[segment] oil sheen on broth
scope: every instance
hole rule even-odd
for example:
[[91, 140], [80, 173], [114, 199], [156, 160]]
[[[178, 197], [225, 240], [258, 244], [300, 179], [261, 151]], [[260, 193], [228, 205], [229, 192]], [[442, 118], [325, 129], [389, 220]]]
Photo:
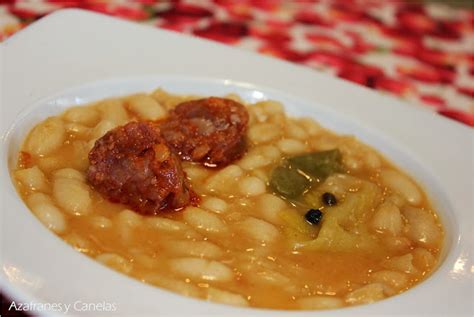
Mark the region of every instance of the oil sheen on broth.
[[[198, 97], [173, 95], [159, 89], [154, 92], [104, 100], [85, 106], [74, 107], [57, 116], [46, 119], [31, 130], [19, 153], [18, 165], [12, 174], [19, 193], [28, 206], [40, 221], [77, 250], [118, 271], [144, 282], [185, 295], [233, 305], [279, 309], [328, 309], [373, 302], [403, 292], [424, 279], [437, 266], [444, 233], [437, 216], [425, 194], [415, 182], [374, 150], [353, 137], [338, 135], [323, 128], [311, 119], [287, 117], [281, 104], [270, 100], [248, 105], [249, 121], [246, 135], [247, 151], [243, 157], [222, 168], [209, 168], [197, 163], [181, 162], [193, 190], [200, 196], [199, 205], [172, 212], [162, 212], [155, 216], [144, 216], [121, 204], [109, 202], [87, 184], [88, 154], [97, 139], [113, 128], [134, 120], [161, 120], [178, 104]], [[244, 103], [234, 94], [228, 98]]]

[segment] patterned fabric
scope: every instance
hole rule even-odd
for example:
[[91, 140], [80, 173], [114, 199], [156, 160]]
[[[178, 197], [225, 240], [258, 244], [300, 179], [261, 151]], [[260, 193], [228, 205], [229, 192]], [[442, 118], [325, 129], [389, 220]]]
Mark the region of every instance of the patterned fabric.
[[407, 0], [298, 0], [294, 1], [272, 0], [211, 0], [177, 1], [126, 0], [109, 1], [0, 0], [0, 42], [30, 23], [58, 9], [69, 7], [77, 7], [184, 33], [190, 34], [284, 59], [393, 95], [470, 126], [474, 126], [474, 11], [451, 8], [440, 4], [422, 4]]

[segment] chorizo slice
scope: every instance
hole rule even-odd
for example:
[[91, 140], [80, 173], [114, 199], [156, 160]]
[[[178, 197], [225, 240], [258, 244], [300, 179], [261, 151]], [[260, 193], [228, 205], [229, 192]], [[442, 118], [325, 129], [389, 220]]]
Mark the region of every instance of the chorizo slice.
[[110, 201], [126, 204], [139, 213], [153, 215], [167, 209], [179, 209], [196, 202], [197, 197], [187, 184], [185, 174], [181, 167], [179, 159], [170, 149], [161, 135], [158, 124], [150, 122], [131, 122], [123, 126], [120, 126], [108, 132], [102, 137], [98, 139], [89, 154], [90, 165], [87, 172], [87, 180], [93, 187]]
[[183, 160], [203, 163], [205, 165], [210, 167], [226, 165], [242, 156], [246, 148], [245, 135], [249, 118], [246, 108], [241, 104], [229, 99], [214, 97], [184, 102], [176, 106], [170, 113], [169, 117], [160, 123], [161, 134], [168, 143]]

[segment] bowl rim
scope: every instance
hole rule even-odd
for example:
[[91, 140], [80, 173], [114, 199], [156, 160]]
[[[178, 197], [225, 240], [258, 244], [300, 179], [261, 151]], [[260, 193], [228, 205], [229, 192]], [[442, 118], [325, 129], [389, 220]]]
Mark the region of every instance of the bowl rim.
[[[469, 133], [467, 129], [461, 128], [461, 126], [447, 121], [447, 119], [441, 118], [436, 118], [426, 112], [414, 108], [406, 105], [387, 97], [377, 95], [366, 89], [358, 87], [357, 86], [332, 79], [331, 80], [316, 76], [317, 82], [323, 85], [326, 80], [330, 83], [324, 86], [330, 87], [328, 89], [335, 86], [347, 89], [350, 93], [356, 91], [355, 100], [365, 96], [369, 99], [368, 103], [373, 105], [374, 101], [396, 105], [408, 112], [407, 116], [411, 115], [415, 117], [419, 120], [427, 120], [423, 123], [430, 127], [441, 127], [449, 130], [447, 133], [457, 137], [465, 133]], [[34, 25], [28, 29], [29, 34], [22, 35], [21, 31], [16, 40], [17, 43], [24, 42], [32, 37], [45, 34], [40, 34], [37, 32], [44, 32], [44, 28], [48, 29], [53, 28], [60, 22], [67, 26], [67, 20], [76, 19], [76, 24], [79, 19], [85, 19], [91, 22], [97, 30], [96, 31], [105, 33], [110, 32], [109, 23], [116, 23], [134, 30], [129, 32], [136, 34], [143, 32], [148, 34], [148, 27], [146, 31], [140, 26], [135, 27], [125, 22], [119, 21], [98, 15], [89, 13], [80, 12], [80, 10], [64, 10], [66, 11], [56, 13], [43, 19], [44, 21], [37, 27], [39, 30], [35, 32], [35, 25]], [[473, 239], [469, 239], [469, 231], [466, 230], [472, 222], [462, 221], [454, 226], [459, 228], [459, 235], [453, 237], [453, 245], [455, 247], [449, 257], [450, 261], [449, 263], [450, 267], [443, 267], [445, 275], [450, 277], [449, 281], [453, 281], [454, 285], [464, 285], [463, 289], [467, 290], [466, 286], [472, 280], [472, 276], [468, 274], [469, 264], [469, 256], [472, 255], [472, 250], [469, 250]], [[7, 132], [11, 130], [11, 118], [15, 118], [18, 114], [18, 112], [7, 109], [3, 97], [0, 105], [3, 111], [10, 113], [10, 117], [5, 120], [2, 117], [2, 146], [5, 151], [3, 153], [2, 162], [4, 163], [8, 162], [7, 156], [9, 143], [11, 133]], [[307, 72], [300, 67], [292, 65], [271, 59], [265, 58], [249, 52], [238, 51], [240, 52], [234, 53], [242, 58], [250, 58], [247, 56], [252, 56], [253, 62], [263, 60], [267, 63], [281, 70], [285, 68], [298, 74], [302, 74]], [[25, 293], [13, 288], [11, 288], [11, 284], [5, 280], [5, 266], [4, 257], [2, 256], [1, 260], [3, 271], [0, 275], [0, 284], [2, 288], [5, 288], [7, 295], [11, 295], [15, 298], [25, 298], [25, 300], [29, 299], [28, 296], [24, 297]], [[218, 47], [214, 43], [193, 39], [172, 33], [172, 38], [178, 38], [183, 42], [187, 42], [190, 40], [189, 45], [202, 45], [206, 46], [208, 50], [213, 50], [213, 48]], [[371, 130], [380, 131], [382, 126], [374, 124], [373, 120], [378, 120], [377, 113], [368, 125], [360, 124], [365, 128]], [[342, 118], [361, 123], [357, 116], [354, 116], [354, 112], [349, 111], [349, 115], [339, 113], [338, 115]], [[328, 103], [326, 97], [326, 101], [315, 102], [324, 108], [327, 113], [336, 113], [341, 110], [334, 110], [327, 107]], [[473, 138], [468, 136], [463, 136], [458, 139], [464, 146], [472, 145]], [[5, 164], [2, 164], [2, 185], [5, 185], [5, 179], [8, 179], [8, 170], [5, 174]], [[43, 97], [47, 99], [39, 100], [39, 104], [44, 103], [44, 101], [52, 97], [46, 97], [52, 95], [50, 91], [45, 90]], [[217, 55], [222, 54], [222, 51], [228, 52], [236, 50], [233, 48], [224, 47], [226, 48], [220, 48], [221, 52], [216, 53]], [[468, 169], [469, 157], [461, 162], [461, 167]], [[281, 90], [281, 83], [275, 87], [274, 85], [268, 85], [268, 89]], [[59, 94], [65, 94], [67, 90], [56, 88], [52, 90]], [[163, 31], [153, 30], [154, 33], [166, 34], [165, 38], [170, 36], [169, 32]], [[453, 211], [458, 212], [460, 207], [459, 207], [454, 200], [452, 206]], [[363, 309], [358, 312], [357, 311], [360, 306], [349, 314], [353, 315], [359, 313], [364, 313], [367, 311]], [[15, 49], [7, 46], [0, 46], [0, 50], [10, 49], [10, 53], [15, 51]], [[426, 153], [421, 153], [417, 152], [415, 156], [415, 160], [421, 157], [426, 157]], [[449, 149], [448, 139], [440, 137], [439, 140], [442, 144], [446, 143]], [[27, 109], [36, 109], [38, 102], [35, 103], [30, 101], [28, 104], [36, 104], [31, 106]], [[262, 87], [267, 87], [260, 82], [255, 82], [254, 85], [259, 88]], [[79, 86], [69, 83], [67, 87], [73, 87], [72, 90], [76, 89]], [[436, 177], [436, 181], [442, 180], [447, 176], [443, 175]], [[467, 196], [461, 196], [467, 199], [464, 205], [469, 205], [469, 197]], [[218, 81], [220, 80], [217, 78], [223, 78], [225, 77], [213, 76], [208, 76]], [[305, 95], [304, 99], [309, 96], [309, 99], [314, 100], [314, 96], [306, 94]], [[375, 304], [371, 304], [370, 307], [380, 307], [380, 302]], [[440, 131], [434, 131], [433, 136], [440, 136]], [[448, 198], [450, 205], [453, 198], [450, 192]], [[9, 85], [2, 81], [2, 88], [9, 87]], [[242, 82], [241, 77], [237, 77], [234, 82]], [[2, 233], [0, 238], [2, 243], [5, 239]], [[396, 134], [394, 138], [400, 140], [400, 135]], [[200, 301], [197, 302], [201, 303], [197, 306], [207, 306]], [[336, 311], [339, 312], [347, 311], [347, 309], [341, 309]], [[405, 295], [407, 293], [396, 296], [395, 299]], [[427, 280], [419, 285], [423, 285], [430, 280]], [[293, 96], [295, 91], [292, 91], [289, 95]], [[413, 151], [413, 148], [408, 148], [407, 151]], [[465, 181], [467, 180], [468, 175], [464, 175]], [[461, 194], [465, 195], [466, 192], [461, 191]], [[460, 280], [465, 282], [461, 283], [456, 283]], [[5, 226], [3, 219], [1, 225]], [[22, 108], [23, 103], [20, 103], [20, 108]], [[245, 313], [248, 314], [249, 310], [245, 310]], [[170, 75], [171, 76], [180, 76], [175, 74]], [[23, 110], [24, 112], [29, 113], [28, 110]], [[447, 155], [441, 155], [442, 159]], [[269, 311], [274, 315], [275, 311]], [[391, 299], [388, 299], [381, 302], [389, 301]], [[348, 308], [349, 310], [353, 310], [355, 308]], [[291, 314], [296, 314], [292, 310]], [[263, 90], [267, 90], [267, 88], [262, 88]], [[430, 167], [431, 171], [433, 168], [431, 165]], [[87, 82], [83, 78], [82, 81]], [[467, 214], [465, 210], [463, 214]], [[464, 305], [468, 305], [467, 301]], [[392, 137], [389, 132], [386, 132]], [[337, 99], [336, 103], [340, 101]], [[464, 308], [469, 309], [467, 306]], [[287, 69], [285, 72], [289, 72]], [[228, 79], [224, 79], [226, 82]], [[329, 96], [333, 98], [335, 96]], [[308, 77], [313, 78], [313, 76]], [[466, 243], [465, 245], [461, 243]]]

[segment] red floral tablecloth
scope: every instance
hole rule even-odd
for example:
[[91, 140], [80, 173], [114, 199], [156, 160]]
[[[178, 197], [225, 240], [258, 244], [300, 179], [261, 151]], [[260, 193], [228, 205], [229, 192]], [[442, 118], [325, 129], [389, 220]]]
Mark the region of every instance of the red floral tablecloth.
[[474, 126], [474, 11], [451, 8], [440, 4], [421, 4], [413, 1], [377, 0], [304, 0], [294, 1], [272, 0], [242, 0], [153, 1], [149, 0], [117, 1], [91, 0], [87, 1], [29, 0], [0, 0], [0, 42], [30, 23], [58, 9], [69, 7], [77, 7], [107, 14], [153, 26], [190, 34], [270, 55], [309, 67], [401, 98], [468, 125]]

